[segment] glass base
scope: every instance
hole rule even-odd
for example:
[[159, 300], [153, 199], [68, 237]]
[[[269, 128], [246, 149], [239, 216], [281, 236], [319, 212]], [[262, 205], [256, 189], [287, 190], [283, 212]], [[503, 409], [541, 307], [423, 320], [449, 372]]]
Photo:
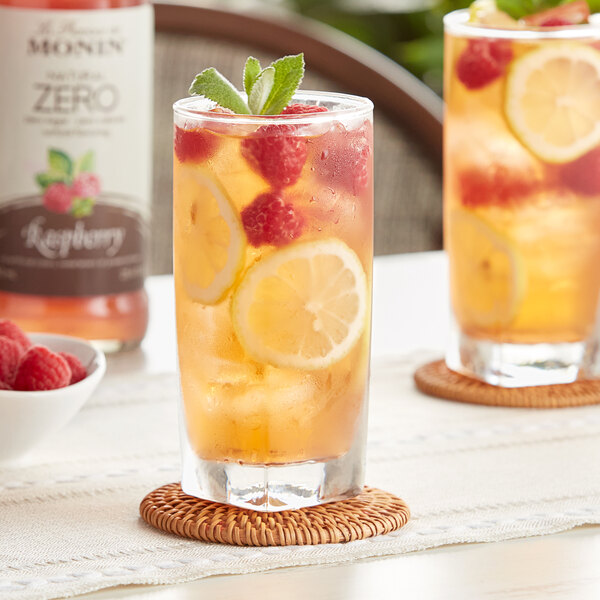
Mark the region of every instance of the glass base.
[[578, 379], [590, 378], [594, 376], [593, 370], [597, 348], [595, 344], [586, 342], [547, 344], [522, 344], [500, 343], [472, 338], [456, 330], [446, 356], [446, 362], [449, 368], [455, 371], [481, 380], [493, 385], [510, 388], [570, 383]]
[[362, 491], [364, 470], [362, 457], [355, 454], [359, 451], [356, 447], [342, 457], [324, 461], [310, 461], [285, 465], [254, 465], [203, 460], [197, 457], [185, 440], [183, 454], [182, 488], [184, 492], [196, 497], [262, 512], [292, 510], [353, 497]]

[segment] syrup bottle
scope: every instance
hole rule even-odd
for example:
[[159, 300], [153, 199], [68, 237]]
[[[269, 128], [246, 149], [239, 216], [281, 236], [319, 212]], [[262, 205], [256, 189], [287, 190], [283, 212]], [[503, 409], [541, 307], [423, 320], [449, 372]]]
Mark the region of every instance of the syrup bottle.
[[0, 317], [14, 320], [27, 331], [63, 333], [97, 341], [108, 352], [136, 346], [144, 336], [148, 318], [147, 296], [143, 286], [148, 223], [150, 210], [153, 13], [150, 5], [140, 0], [0, 0], [0, 78], [3, 90], [0, 96]]

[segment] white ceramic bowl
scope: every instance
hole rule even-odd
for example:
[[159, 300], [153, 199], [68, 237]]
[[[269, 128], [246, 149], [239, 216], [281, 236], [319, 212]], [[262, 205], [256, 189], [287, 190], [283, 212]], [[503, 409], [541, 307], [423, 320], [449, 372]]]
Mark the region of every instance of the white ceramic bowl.
[[44, 439], [64, 426], [79, 410], [96, 388], [106, 370], [106, 361], [103, 353], [83, 339], [51, 334], [28, 334], [34, 344], [45, 346], [55, 352], [68, 352], [78, 357], [89, 374], [85, 379], [75, 384], [55, 390], [29, 392], [25, 391], [0, 390], [0, 463], [10, 462], [21, 457]]

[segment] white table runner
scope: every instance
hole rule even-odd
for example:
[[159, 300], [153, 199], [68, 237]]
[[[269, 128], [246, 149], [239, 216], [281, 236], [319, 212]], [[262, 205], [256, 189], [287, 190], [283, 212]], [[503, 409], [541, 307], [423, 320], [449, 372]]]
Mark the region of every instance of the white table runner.
[[178, 480], [177, 384], [175, 375], [137, 376], [114, 375], [109, 377], [73, 422], [18, 467], [0, 469], [0, 597], [7, 600], [30, 598], [50, 599], [123, 584], [180, 582], [216, 574], [244, 573], [286, 566], [336, 562], [415, 551], [451, 543], [492, 541], [556, 532], [584, 524], [600, 523], [600, 406], [546, 411], [489, 408], [448, 402], [423, 396], [413, 388], [412, 371], [432, 355], [422, 352], [408, 358], [379, 360], [372, 368], [367, 484], [391, 491], [408, 501], [413, 518], [405, 528], [389, 535], [340, 545], [275, 548], [244, 548], [205, 544], [164, 534], [149, 527], [139, 518], [138, 505], [144, 495], [159, 485]]

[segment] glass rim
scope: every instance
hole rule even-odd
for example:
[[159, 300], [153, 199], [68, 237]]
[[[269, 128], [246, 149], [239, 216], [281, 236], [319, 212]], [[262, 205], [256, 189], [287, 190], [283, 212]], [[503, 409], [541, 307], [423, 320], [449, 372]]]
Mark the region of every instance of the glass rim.
[[339, 118], [350, 118], [370, 115], [374, 106], [371, 100], [365, 97], [335, 92], [309, 91], [298, 91], [293, 97], [292, 101], [306, 101], [310, 100], [324, 102], [328, 101], [340, 104], [345, 102], [349, 106], [338, 109], [323, 112], [295, 115], [251, 115], [218, 113], [191, 108], [188, 106], [197, 102], [202, 97], [193, 96], [177, 100], [173, 105], [174, 114], [181, 116], [207, 121], [243, 124], [259, 124], [283, 122], [287, 123], [304, 124], [312, 123]]
[[469, 9], [459, 9], [446, 14], [443, 19], [445, 33], [459, 36], [519, 40], [538, 40], [542, 39], [555, 40], [562, 40], [592, 38], [597, 37], [600, 33], [600, 14], [590, 15], [591, 23], [551, 28], [536, 27], [527, 29], [509, 29], [483, 25], [477, 25], [469, 23]]

